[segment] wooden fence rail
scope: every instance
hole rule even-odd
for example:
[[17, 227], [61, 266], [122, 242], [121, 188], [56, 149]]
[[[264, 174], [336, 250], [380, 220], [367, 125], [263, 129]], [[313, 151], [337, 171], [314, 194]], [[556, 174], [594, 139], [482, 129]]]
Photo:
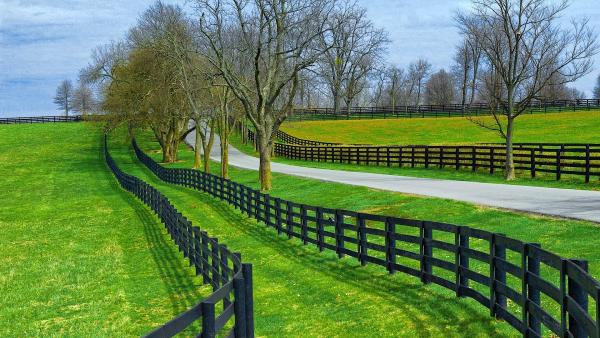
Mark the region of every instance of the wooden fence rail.
[[[400, 167], [449, 168], [457, 170], [486, 171], [492, 174], [504, 170], [506, 149], [502, 144], [480, 145], [436, 146], [420, 145], [389, 146], [325, 144], [315, 141], [316, 145], [304, 145], [275, 143], [274, 152], [276, 156], [296, 160], [391, 167]], [[600, 177], [600, 144], [592, 144], [516, 143], [514, 147], [514, 157], [515, 169], [529, 173], [530, 177], [534, 178], [540, 173], [549, 173], [555, 176], [556, 180], [560, 180], [565, 175], [583, 177], [586, 183], [590, 182], [592, 177]], [[275, 137], [289, 142], [310, 143], [282, 132], [278, 132]], [[255, 133], [248, 129], [248, 139], [255, 143]]]
[[489, 309], [491, 315], [504, 320], [525, 337], [542, 337], [553, 333], [561, 337], [600, 337], [600, 285], [587, 271], [587, 262], [574, 259], [566, 259], [542, 249], [539, 244], [522, 242], [499, 234], [457, 225], [368, 214], [296, 203], [278, 198], [232, 181], [194, 170], [164, 168], [139, 149], [134, 139], [133, 146], [139, 160], [164, 181], [202, 191], [230, 204], [245, 214], [275, 229], [278, 234], [301, 240], [305, 245], [312, 244], [321, 251], [328, 250], [336, 252], [338, 257], [351, 256], [363, 265], [374, 264], [384, 267], [389, 273], [402, 272], [420, 278], [423, 283], [434, 283], [451, 290], [459, 297], [469, 297]]
[[79, 122], [83, 120], [81, 116], [40, 116], [36, 117], [24, 117], [4, 118], [0, 118], [0, 124], [24, 124], [43, 123], [47, 123], [70, 122]]
[[145, 336], [151, 338], [172, 337], [188, 329], [195, 323], [201, 324], [201, 338], [213, 338], [222, 331], [225, 326], [232, 326], [223, 336], [228, 337], [245, 337], [250, 338], [254, 336], [253, 315], [252, 266], [241, 261], [241, 255], [230, 251], [225, 245], [219, 243], [217, 238], [210, 238], [206, 232], [195, 226], [180, 213], [161, 192], [138, 178], [127, 174], [120, 170], [108, 151], [107, 143], [105, 137], [105, 161], [123, 188], [131, 192], [152, 209], [163, 223], [171, 237], [179, 249], [195, 269], [197, 276], [202, 276], [204, 284], [210, 284], [213, 289], [213, 293], [191, 308]]
[[[471, 116], [484, 116], [492, 114], [487, 103], [476, 103], [478, 104], [464, 105], [459, 104], [439, 105], [385, 106], [379, 107], [360, 107], [340, 108], [337, 113], [331, 108], [296, 108], [288, 119], [292, 121], [305, 120], [369, 119], [394, 118], [460, 117]], [[573, 112], [600, 108], [600, 99], [581, 99], [579, 100], [568, 100], [542, 101], [533, 102], [527, 112], [531, 114], [542, 113]]]

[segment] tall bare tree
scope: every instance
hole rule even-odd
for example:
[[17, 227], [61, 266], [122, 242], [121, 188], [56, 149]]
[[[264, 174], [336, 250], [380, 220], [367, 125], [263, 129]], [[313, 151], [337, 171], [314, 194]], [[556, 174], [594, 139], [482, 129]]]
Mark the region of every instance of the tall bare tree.
[[256, 130], [260, 160], [259, 176], [262, 190], [270, 190], [272, 185], [271, 178], [271, 156], [275, 132], [292, 110], [298, 87], [300, 73], [314, 64], [330, 46], [323, 47], [321, 43], [323, 34], [329, 30], [327, 23], [336, 5], [336, 1], [318, 0], [194, 0], [200, 17], [200, 50], [209, 61], [217, 70], [241, 104], [248, 118]]
[[74, 90], [72, 105], [73, 103], [73, 110], [78, 112], [84, 116], [92, 112], [96, 109], [97, 105], [92, 89], [84, 83], [79, 83], [78, 88]]
[[514, 120], [526, 111], [532, 100], [536, 99], [542, 88], [548, 84], [556, 73], [564, 76], [564, 83], [571, 82], [589, 73], [592, 65], [591, 57], [598, 51], [596, 36], [588, 25], [588, 20], [572, 21], [572, 28], [564, 28], [556, 21], [569, 5], [567, 0], [553, 2], [542, 0], [473, 0], [473, 8], [471, 13], [458, 15], [457, 19], [463, 33], [478, 42], [483, 54], [501, 80], [502, 90], [491, 91], [501, 109], [492, 109], [495, 123], [491, 124], [485, 123], [481, 120], [473, 120], [481, 126], [498, 132], [506, 141], [505, 177], [512, 180], [515, 176], [513, 153]]
[[456, 95], [452, 75], [443, 69], [431, 75], [427, 82], [425, 89], [425, 96], [427, 104], [436, 105], [447, 105], [453, 103]]
[[418, 59], [418, 60], [410, 64], [408, 74], [411, 83], [409, 91], [411, 97], [414, 97], [414, 105], [418, 105], [421, 104], [422, 98], [422, 94], [427, 79], [430, 73], [431, 69], [431, 64], [427, 60], [423, 59]]
[[599, 75], [596, 81], [596, 85], [593, 91], [593, 97], [596, 99], [600, 99], [600, 75]]
[[54, 97], [53, 101], [60, 109], [64, 111], [65, 116], [69, 116], [69, 113], [73, 107], [73, 99], [74, 91], [72, 82], [69, 80], [63, 80], [57, 88], [55, 97]]
[[[328, 87], [332, 98], [334, 112], [339, 112], [341, 101], [345, 101], [346, 108], [351, 106], [355, 98], [365, 89], [366, 79], [374, 70], [381, 61], [387, 44], [389, 40], [385, 31], [375, 28], [372, 22], [367, 17], [365, 9], [357, 6], [354, 2], [346, 2], [344, 7], [334, 13], [330, 18], [328, 25], [329, 30], [324, 32], [322, 48], [326, 51], [318, 64], [318, 72]], [[328, 49], [328, 45], [332, 45], [332, 48]]]

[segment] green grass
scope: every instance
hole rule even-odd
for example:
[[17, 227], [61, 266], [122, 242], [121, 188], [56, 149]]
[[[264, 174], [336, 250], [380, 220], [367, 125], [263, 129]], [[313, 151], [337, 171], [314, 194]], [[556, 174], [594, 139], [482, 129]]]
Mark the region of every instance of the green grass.
[[83, 123], [23, 125], [0, 126], [0, 295], [0, 337], [60, 336], [69, 337], [133, 337], [141, 335], [169, 320], [205, 296], [209, 290], [203, 287], [178, 252], [156, 217], [131, 194], [121, 189], [105, 164], [101, 150], [101, 134], [97, 128]]
[[[138, 163], [128, 146], [120, 145], [118, 161], [129, 171], [147, 180], [167, 194], [180, 209], [193, 220], [207, 220], [201, 225], [235, 251], [241, 251], [245, 260], [253, 263], [257, 280], [255, 287], [257, 335], [312, 335], [310, 329], [317, 327], [323, 330], [319, 336], [411, 336], [473, 336], [518, 335], [512, 329], [487, 317], [489, 311], [470, 300], [454, 298], [453, 294], [437, 286], [423, 286], [417, 279], [401, 274], [389, 277], [382, 268], [374, 266], [363, 268], [353, 259], [338, 260], [330, 253], [320, 253], [312, 246], [302, 247], [298, 241], [278, 237], [274, 231], [247, 218], [223, 203], [196, 191], [163, 183]], [[543, 247], [565, 257], [580, 257], [590, 261], [590, 270], [595, 276], [600, 276], [600, 239], [596, 239], [599, 225], [593, 223], [542, 217], [476, 206], [470, 204], [432, 198], [423, 198], [278, 174], [274, 174], [274, 196], [302, 203], [394, 216], [437, 221], [470, 226], [507, 235], [525, 241], [541, 243]], [[257, 172], [232, 168], [231, 173], [234, 180], [258, 188]], [[141, 146], [157, 160], [159, 156], [157, 143], [145, 134], [138, 139]], [[182, 160], [171, 167], [191, 167], [192, 152], [182, 147], [180, 154]], [[213, 171], [219, 168], [213, 163]]]
[[[350, 144], [457, 144], [487, 142], [503, 142], [498, 133], [480, 127], [465, 118], [415, 118], [407, 119], [329, 121], [286, 122], [281, 129], [294, 136], [305, 139]], [[600, 111], [596, 110], [587, 112], [583, 111], [568, 113], [538, 114], [520, 116], [515, 123], [515, 142], [551, 142], [574, 143], [600, 143]], [[478, 119], [491, 123], [493, 118], [487, 117]]]

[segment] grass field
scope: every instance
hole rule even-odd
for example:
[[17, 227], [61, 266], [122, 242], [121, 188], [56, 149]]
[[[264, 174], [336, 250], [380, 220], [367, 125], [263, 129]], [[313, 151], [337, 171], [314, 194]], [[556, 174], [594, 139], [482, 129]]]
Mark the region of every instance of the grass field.
[[[465, 118], [429, 118], [421, 119], [408, 119], [332, 121], [314, 121], [285, 123], [281, 129], [294, 136], [305, 139], [350, 144], [455, 144], [489, 142], [503, 142], [498, 133], [480, 127]], [[600, 110], [585, 112], [524, 115], [515, 120], [515, 142], [552, 142], [575, 143], [600, 143]], [[491, 117], [480, 118], [487, 123], [494, 121]]]
[[81, 123], [67, 124], [21, 125], [0, 126], [0, 282], [0, 337], [62, 336], [71, 337], [138, 337], [172, 318], [202, 298], [208, 290], [202, 287], [167, 236], [164, 228], [145, 206], [132, 195], [122, 190], [106, 166], [101, 151], [101, 135], [96, 127]]
[[[121, 145], [120, 163], [134, 173], [143, 177], [168, 195], [185, 214], [195, 215], [191, 219], [209, 217], [210, 221], [203, 225], [214, 235], [224, 240], [231, 249], [241, 251], [244, 258], [254, 264], [256, 277], [263, 282], [257, 282], [255, 292], [257, 304], [257, 335], [273, 336], [278, 328], [285, 328], [286, 335], [294, 336], [314, 327], [331, 327], [331, 331], [323, 331], [321, 336], [363, 336], [371, 334], [389, 336], [391, 331], [398, 335], [436, 336], [443, 334], [451, 336], [477, 336], [516, 335], [504, 324], [490, 323], [485, 309], [468, 300], [452, 298], [452, 294], [436, 286], [422, 286], [416, 279], [401, 274], [391, 277], [377, 267], [360, 268], [353, 259], [336, 260], [334, 256], [326, 253], [319, 254], [315, 248], [300, 246], [298, 241], [289, 241], [277, 236], [275, 232], [246, 218], [230, 207], [203, 194], [189, 189], [165, 184], [157, 179], [137, 162], [128, 147]], [[299, 202], [328, 207], [467, 225], [491, 231], [501, 232], [522, 240], [542, 243], [544, 247], [567, 257], [582, 257], [589, 260], [592, 273], [600, 276], [600, 251], [594, 235], [598, 230], [597, 224], [533, 216], [474, 206], [469, 204], [438, 199], [417, 197], [275, 174], [272, 195]], [[257, 172], [232, 168], [233, 180], [257, 187]], [[139, 138], [141, 146], [158, 159], [158, 145], [148, 137]], [[182, 148], [181, 161], [172, 167], [190, 167], [192, 158], [192, 152]], [[462, 331], [451, 321], [471, 322]], [[414, 318], [421, 320], [420, 327], [415, 326]], [[293, 304], [286, 303], [290, 298], [295, 300]], [[272, 322], [276, 316], [279, 327]], [[383, 296], [380, 288], [387, 290]], [[360, 311], [360, 305], [368, 307]], [[450, 322], [444, 319], [454, 316]], [[289, 314], [289, 308], [296, 310]]]

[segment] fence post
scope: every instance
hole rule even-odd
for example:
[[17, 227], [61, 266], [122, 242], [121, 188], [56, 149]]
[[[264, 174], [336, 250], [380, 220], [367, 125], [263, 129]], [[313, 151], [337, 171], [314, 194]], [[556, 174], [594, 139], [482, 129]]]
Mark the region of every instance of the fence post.
[[304, 245], [308, 245], [307, 236], [307, 211], [305, 205], [301, 205], [300, 207], [301, 229], [301, 238]]
[[495, 166], [494, 151], [495, 150], [493, 146], [491, 146], [490, 149], [490, 174], [494, 174], [495, 170]]
[[[583, 286], [579, 285], [574, 279], [568, 278], [568, 295], [582, 308], [586, 311], [588, 310], [588, 297], [586, 292]], [[573, 316], [569, 315], [568, 328], [574, 338], [580, 338], [587, 337], [584, 326], [579, 324]], [[586, 272], [588, 272], [588, 262], [584, 260], [573, 259], [569, 261], [578, 266]]]
[[425, 146], [425, 168], [428, 168], [429, 166], [429, 146]]
[[288, 239], [290, 239], [292, 238], [293, 226], [293, 221], [294, 219], [293, 214], [293, 210], [292, 203], [289, 201], [288, 200], [286, 204], [287, 206], [287, 219], [286, 223], [287, 227], [286, 226], [287, 230]]
[[395, 274], [396, 254], [396, 240], [395, 242], [396, 225], [389, 216], [388, 218], [387, 216], [385, 225], [386, 229], [386, 236], [385, 240], [386, 248], [386, 257], [387, 269], [390, 274]]
[[358, 223], [358, 227], [359, 255], [359, 259], [361, 266], [365, 266], [367, 264], [366, 260], [367, 252], [366, 227], [366, 224], [364, 218], [360, 215], [362, 214], [358, 214], [357, 219]]
[[244, 280], [245, 292], [245, 304], [246, 326], [246, 338], [254, 338], [254, 316], [253, 307], [254, 309], [253, 300], [253, 286], [252, 265], [247, 263], [242, 263], [242, 272]]
[[456, 265], [456, 297], [463, 297], [463, 289], [468, 288], [468, 279], [466, 275], [463, 271], [469, 268], [469, 257], [465, 249], [469, 249], [469, 234], [464, 230], [468, 229], [459, 225], [456, 229], [455, 239], [456, 251], [455, 263]]
[[[531, 256], [528, 249], [530, 247], [534, 247], [541, 248], [541, 245], [536, 243], [532, 243], [530, 244], [526, 244], [527, 264], [527, 273], [525, 281], [523, 282], [527, 284], [527, 297], [525, 301], [525, 305], [524, 309], [528, 309], [528, 301], [539, 306], [541, 305], [540, 291], [534, 287], [529, 283], [529, 279], [528, 275], [534, 275], [539, 277], [540, 273], [540, 260]], [[541, 322], [528, 311], [524, 311], [524, 319], [527, 313], [527, 319], [528, 329], [532, 331], [536, 336], [541, 336]]]
[[421, 281], [425, 284], [430, 284], [430, 279], [429, 277], [432, 273], [432, 266], [428, 258], [432, 256], [432, 249], [431, 245], [432, 235], [432, 229], [428, 226], [428, 222], [422, 221], [421, 224], [421, 244], [420, 248], [421, 260]]
[[335, 215], [335, 229], [336, 247], [336, 251], [338, 255], [339, 258], [343, 258], [345, 254], [341, 250], [344, 249], [344, 241], [343, 237], [344, 237], [343, 221], [343, 217], [342, 213], [338, 210], [336, 210]]
[[472, 170], [473, 172], [476, 171], [476, 149], [473, 145], [472, 150]]
[[233, 278], [234, 298], [235, 332], [235, 338], [241, 338], [245, 337], [246, 333], [246, 321], [245, 306], [246, 302], [245, 297], [245, 290], [244, 279], [240, 277]]
[[530, 151], [530, 169], [531, 177], [534, 178], [536, 177], [536, 162], [535, 151], [536, 150], [532, 149]]
[[498, 318], [498, 307], [506, 308], [507, 304], [507, 297], [498, 293], [496, 289], [496, 282], [506, 284], [506, 272], [499, 268], [496, 263], [497, 259], [506, 260], [506, 247], [497, 243], [497, 237], [500, 236], [506, 237], [504, 234], [492, 234], [490, 245], [490, 314], [494, 317]]
[[275, 198], [275, 203], [276, 223], [276, 227], [278, 235], [281, 235], [282, 231], [282, 226], [281, 207], [281, 199], [277, 198]]
[[215, 304], [216, 303], [212, 302], [205, 301], [201, 303], [202, 319], [202, 331], [201, 338], [213, 338], [216, 336], [215, 327]]
[[560, 180], [561, 178], [561, 150], [557, 150], [556, 155], [556, 180]]
[[585, 169], [585, 182], [588, 183], [589, 183], [590, 179], [590, 146], [588, 143], [586, 146], [586, 150]]
[[323, 225], [323, 213], [322, 208], [318, 207], [317, 206], [316, 213], [316, 224], [317, 240], [319, 251], [324, 251], [324, 245], [323, 247], [324, 242]]

